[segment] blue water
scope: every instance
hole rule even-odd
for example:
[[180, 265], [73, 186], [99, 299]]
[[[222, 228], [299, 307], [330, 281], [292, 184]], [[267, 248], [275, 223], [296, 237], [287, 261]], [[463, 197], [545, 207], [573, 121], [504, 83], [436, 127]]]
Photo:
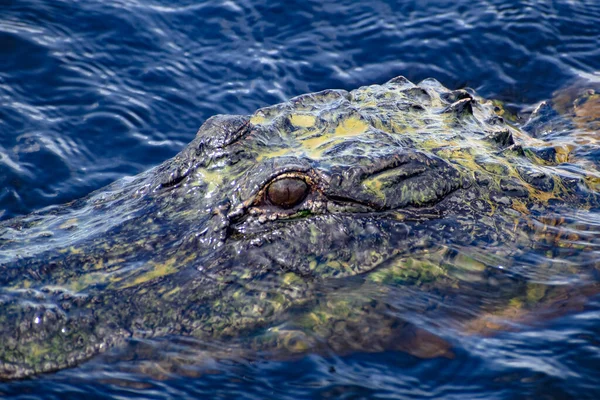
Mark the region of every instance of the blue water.
[[[403, 75], [415, 82], [432, 76], [450, 88], [470, 86], [484, 97], [501, 99], [519, 107], [551, 97], [553, 91], [580, 77], [600, 79], [600, 4], [597, 0], [511, 1], [502, 0], [334, 1], [196, 1], [120, 0], [114, 1], [0, 0], [0, 220], [83, 196], [123, 176], [136, 174], [173, 156], [191, 140], [204, 120], [215, 114], [250, 114], [257, 108], [306, 92], [332, 88], [350, 89]], [[490, 338], [457, 336], [450, 339], [454, 347], [455, 358], [426, 360], [395, 352], [325, 357], [315, 355], [288, 361], [215, 361], [212, 370], [190, 376], [114, 373], [111, 365], [96, 361], [84, 367], [25, 381], [0, 385], [0, 398], [181, 398], [185, 397], [258, 398], [600, 398], [600, 300], [592, 298], [584, 309], [556, 319], [543, 326], [523, 332], [506, 333]]]

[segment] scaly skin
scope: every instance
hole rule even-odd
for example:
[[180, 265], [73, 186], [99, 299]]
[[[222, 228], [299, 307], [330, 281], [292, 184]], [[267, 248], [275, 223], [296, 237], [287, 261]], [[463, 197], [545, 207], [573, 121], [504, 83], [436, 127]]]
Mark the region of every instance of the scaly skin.
[[[598, 207], [597, 185], [600, 174], [587, 158], [569, 158], [569, 148], [553, 145], [503, 121], [498, 107], [463, 90], [450, 91], [433, 79], [416, 85], [401, 77], [384, 84], [360, 88], [351, 92], [332, 90], [295, 97], [288, 102], [259, 110], [251, 116], [214, 116], [201, 127], [196, 137], [178, 156], [136, 177], [123, 179], [80, 200], [1, 223], [0, 231], [0, 378], [9, 379], [71, 367], [133, 337], [157, 337], [169, 334], [219, 339], [253, 337], [247, 347], [283, 353], [304, 352], [326, 346], [338, 352], [395, 348], [423, 356], [449, 355], [448, 345], [411, 324], [403, 324], [386, 315], [384, 298], [404, 286], [439, 292], [461, 304], [462, 287], [490, 291], [490, 265], [501, 259], [507, 269], [526, 251], [546, 251], [550, 244], [575, 260], [585, 259], [585, 250], [595, 243], [593, 233], [579, 242], [562, 234], [573, 218], [551, 224], [543, 219], [562, 214], [573, 216]], [[523, 304], [538, 302], [547, 294], [530, 295], [536, 287], [524, 280], [508, 285], [497, 300], [471, 304], [478, 314], [466, 316], [475, 332], [485, 331], [483, 316], [524, 308]], [[306, 195], [291, 205], [275, 205], [268, 188], [280, 180], [308, 188]], [[553, 276], [554, 269], [540, 269], [540, 276]], [[567, 160], [571, 168], [559, 168]]]

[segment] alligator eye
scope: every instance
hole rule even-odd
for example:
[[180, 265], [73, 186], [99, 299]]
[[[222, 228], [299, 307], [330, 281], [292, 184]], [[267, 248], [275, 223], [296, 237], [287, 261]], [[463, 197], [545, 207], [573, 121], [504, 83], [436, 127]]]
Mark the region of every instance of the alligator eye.
[[290, 208], [300, 203], [306, 196], [309, 189], [307, 184], [304, 180], [296, 178], [284, 178], [275, 181], [270, 184], [267, 190], [267, 195], [270, 202], [274, 205], [284, 208]]

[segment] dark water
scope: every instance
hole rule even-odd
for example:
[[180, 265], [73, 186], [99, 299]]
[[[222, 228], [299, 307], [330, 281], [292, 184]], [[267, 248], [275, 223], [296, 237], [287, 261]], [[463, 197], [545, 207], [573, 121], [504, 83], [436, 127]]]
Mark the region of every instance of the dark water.
[[[186, 1], [0, 1], [0, 220], [83, 196], [123, 176], [136, 174], [176, 154], [193, 136], [203, 121], [216, 113], [244, 114], [302, 93], [329, 88], [351, 89], [403, 75], [414, 81], [432, 76], [451, 88], [469, 86], [485, 97], [501, 99], [518, 105], [531, 104], [552, 96], [553, 91], [579, 77], [600, 80], [600, 3], [595, 0], [528, 1], [460, 0], [295, 2], [245, 1], [202, 2]], [[160, 377], [111, 372], [111, 365], [96, 364], [28, 381], [0, 385], [0, 396], [23, 398], [181, 398], [186, 397], [311, 398], [600, 398], [600, 301], [593, 297], [585, 308], [536, 328], [487, 338], [456, 335], [447, 338], [455, 348], [455, 359], [424, 360], [396, 352], [328, 357], [312, 356], [290, 361], [215, 361], [211, 373]]]

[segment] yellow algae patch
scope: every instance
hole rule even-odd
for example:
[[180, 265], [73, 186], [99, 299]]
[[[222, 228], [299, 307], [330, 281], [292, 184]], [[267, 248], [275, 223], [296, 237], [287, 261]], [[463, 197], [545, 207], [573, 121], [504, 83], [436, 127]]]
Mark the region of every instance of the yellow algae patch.
[[596, 176], [588, 175], [584, 177], [584, 182], [589, 189], [597, 192], [600, 191], [600, 177]]
[[266, 118], [263, 116], [259, 114], [256, 114], [252, 116], [250, 120], [251, 124], [256, 125], [264, 124], [266, 122]]
[[297, 127], [308, 128], [314, 126], [316, 122], [316, 117], [312, 115], [293, 114], [289, 117], [290, 119], [291, 124]]
[[190, 254], [189, 256], [182, 260], [181, 265], [188, 265], [186, 264], [190, 263], [197, 258], [196, 254]]
[[323, 135], [317, 136], [302, 140], [302, 145], [308, 152], [311, 157], [316, 158], [320, 158], [325, 148], [321, 148], [325, 145], [331, 142], [332, 136], [327, 134]]
[[394, 260], [383, 269], [378, 269], [368, 275], [368, 280], [377, 283], [400, 283], [415, 279], [422, 281], [434, 281], [436, 277], [445, 275], [446, 273], [439, 261], [425, 257], [424, 259], [412, 258], [398, 258]]
[[24, 289], [30, 289], [28, 288], [32, 287], [32, 281], [28, 280], [24, 280], [20, 282], [19, 282], [15, 285], [7, 287], [7, 289], [17, 291]]
[[[100, 258], [101, 259], [95, 260], [91, 263], [86, 263], [86, 269], [91, 270], [103, 270], [106, 268], [104, 264], [104, 260]], [[114, 265], [114, 260], [113, 263]]]
[[150, 269], [141, 274], [137, 275], [132, 282], [124, 282], [124, 285], [118, 288], [126, 288], [136, 286], [157, 278], [169, 275], [177, 272], [177, 259], [173, 257], [161, 263], [149, 262]]
[[59, 229], [70, 229], [76, 226], [78, 222], [78, 220], [77, 218], [73, 218], [68, 220], [59, 226]]
[[334, 132], [329, 132], [322, 134], [316, 132], [309, 136], [305, 135], [306, 138], [298, 138], [302, 146], [310, 157], [316, 159], [320, 158], [325, 150], [332, 145], [344, 140], [345, 138], [359, 135], [363, 133], [368, 129], [369, 125], [368, 123], [355, 117], [351, 117], [343, 121], [335, 128]]
[[198, 172], [204, 182], [208, 184], [221, 185], [223, 182], [223, 175], [219, 172], [214, 172], [209, 170], [203, 169], [199, 169]]
[[524, 202], [520, 200], [516, 199], [512, 199], [512, 208], [517, 211], [521, 212], [523, 214], [528, 214], [530, 213], [529, 210]]
[[385, 200], [385, 196], [384, 195], [381, 191], [382, 185], [383, 185], [379, 177], [375, 178], [371, 178], [366, 180], [362, 182], [362, 185], [370, 192], [375, 195], [379, 197], [380, 199]]
[[207, 191], [206, 196], [209, 197], [213, 194], [214, 191], [224, 183], [224, 173], [216, 172], [205, 169], [198, 169], [197, 173], [203, 183], [207, 184]]
[[277, 341], [281, 342], [286, 349], [292, 352], [303, 352], [311, 348], [311, 344], [306, 341], [307, 338], [305, 333], [301, 331], [284, 331], [279, 333], [280, 338]]
[[285, 156], [290, 154], [293, 150], [289, 148], [283, 148], [279, 149], [259, 154], [256, 160], [260, 162], [261, 161], [265, 159], [275, 158]]
[[378, 174], [377, 176], [369, 178], [363, 181], [362, 184], [367, 190], [376, 196], [380, 199], [385, 201], [385, 195], [381, 190], [383, 186], [383, 180], [396, 176], [404, 172], [396, 170], [391, 170]]
[[[529, 193], [530, 198], [539, 202], [546, 203], [551, 199], [560, 198], [560, 194], [567, 192], [559, 178], [554, 177], [554, 189], [550, 192], [543, 191], [534, 187], [523, 179], [516, 169], [512, 159], [503, 159], [496, 157], [491, 161], [478, 164], [468, 149], [460, 149], [448, 150], [444, 149], [438, 153], [442, 157], [460, 165], [466, 168], [470, 171], [485, 171], [492, 178], [491, 187], [500, 188], [500, 179], [503, 177], [511, 177], [516, 178], [519, 182]], [[513, 209], [523, 212], [527, 209], [524, 203], [517, 203], [513, 202]], [[537, 157], [532, 151], [528, 155], [532, 161], [537, 162]], [[543, 159], [539, 159], [540, 164], [546, 163]], [[492, 202], [489, 203], [495, 208]]]
[[80, 292], [90, 287], [95, 285], [107, 283], [109, 281], [110, 273], [100, 272], [90, 272], [92, 273], [83, 274], [68, 282], [61, 283], [57, 283], [57, 287], [63, 287], [75, 293]]
[[292, 272], [288, 272], [290, 273], [286, 273], [283, 277], [283, 283], [287, 286], [294, 285], [292, 284], [299, 283], [303, 283], [304, 281], [296, 274]]
[[472, 156], [471, 151], [476, 151], [476, 149], [458, 148], [453, 149], [445, 149], [439, 152], [438, 155], [448, 160], [460, 165], [464, 167], [471, 172], [476, 171], [480, 171], [484, 170], [483, 167], [476, 162], [473, 155]]
[[69, 249], [70, 254], [79, 255], [83, 254], [84, 253], [82, 249], [71, 246]]
[[[333, 253], [329, 253], [324, 260], [311, 260], [308, 267], [312, 270], [318, 271], [318, 274], [324, 276], [335, 276], [348, 274], [352, 275], [356, 274], [356, 269], [362, 268], [357, 262], [354, 255], [350, 260], [340, 260], [336, 259], [337, 255]], [[379, 261], [374, 262], [377, 264], [382, 261]]]
[[[378, 107], [378, 103], [375, 101], [365, 101], [360, 104], [360, 108], [362, 109], [369, 108], [376, 108]], [[387, 93], [385, 97], [388, 98], [390, 97]]]
[[348, 263], [343, 261], [341, 262], [337, 260], [333, 260], [329, 259], [323, 264], [327, 267], [333, 270], [334, 270], [342, 272], [351, 271], [351, 270]]
[[530, 197], [536, 200], [545, 204], [550, 200], [553, 199], [560, 199], [560, 195], [559, 197], [555, 192], [547, 192], [536, 189], [535, 189], [529, 185], [527, 187], [528, 191], [529, 189]]
[[569, 154], [571, 150], [569, 145], [562, 145], [560, 146], [556, 146], [555, 148], [556, 154], [555, 158], [557, 163], [564, 163], [568, 162], [569, 158]]
[[[412, 134], [416, 133], [416, 128], [409, 125], [405, 119], [402, 121], [398, 121], [394, 119], [389, 121], [391, 132], [395, 133]], [[423, 128], [423, 123], [418, 120], [414, 120], [413, 123], [419, 128]]]
[[58, 250], [59, 253], [63, 254], [67, 253], [75, 255], [79, 255], [83, 254], [83, 250], [80, 249], [73, 246], [71, 246], [71, 247]]
[[222, 185], [223, 183], [223, 174], [220, 172], [216, 172], [205, 169], [199, 169], [198, 174], [202, 177], [202, 181], [205, 183], [216, 185]]
[[481, 165], [486, 171], [496, 175], [502, 175], [504, 176], [507, 172], [505, 167], [506, 167], [505, 163], [491, 162], [483, 162], [485, 163], [481, 163]]
[[568, 192], [560, 178], [555, 176], [553, 179], [554, 183], [554, 187], [552, 191], [548, 192], [537, 189], [532, 186], [524, 181], [522, 182], [529, 192], [531, 198], [546, 204], [550, 199], [560, 199], [562, 194]]
[[339, 125], [335, 128], [335, 136], [352, 136], [360, 134], [365, 132], [369, 125], [364, 121], [355, 117], [352, 117], [345, 120]]
[[181, 287], [176, 287], [173, 289], [163, 293], [163, 296], [167, 298], [172, 296], [180, 292], [181, 291]]
[[527, 286], [527, 293], [526, 295], [528, 304], [529, 303], [536, 303], [542, 299], [545, 296], [547, 287], [545, 286], [547, 285], [533, 283], [529, 283]]
[[500, 116], [503, 116], [506, 111], [503, 106], [504, 106], [503, 102], [502, 102], [498, 100], [489, 100], [484, 103], [484, 104], [488, 102], [489, 102], [495, 107], [494, 110], [495, 113]]
[[29, 351], [29, 352], [25, 354], [27, 355], [29, 359], [34, 361], [34, 362], [38, 360], [48, 353], [51, 350], [47, 347], [43, 345], [45, 344], [40, 344], [30, 343], [28, 347]]
[[435, 138], [433, 139], [427, 139], [420, 142], [419, 145], [422, 149], [426, 150], [430, 150], [443, 147], [455, 147], [459, 144], [454, 141], [448, 142], [442, 141], [439, 139]]
[[487, 100], [482, 104], [486, 104], [490, 103], [493, 107], [495, 115], [496, 114], [503, 117], [504, 119], [512, 122], [516, 122], [518, 119], [518, 115], [514, 113], [512, 113], [505, 109], [504, 104], [502, 101], [496, 100]]
[[389, 124], [389, 121], [384, 121], [380, 119], [374, 118], [371, 122], [374, 128], [381, 131], [388, 132], [391, 130], [387, 124]]

